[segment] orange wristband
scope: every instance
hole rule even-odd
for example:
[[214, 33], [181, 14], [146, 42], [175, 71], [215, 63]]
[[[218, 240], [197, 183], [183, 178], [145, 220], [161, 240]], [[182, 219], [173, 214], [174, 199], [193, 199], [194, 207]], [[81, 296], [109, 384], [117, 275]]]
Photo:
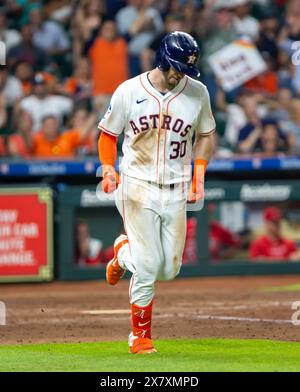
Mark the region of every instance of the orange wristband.
[[201, 167], [202, 166], [204, 171], [204, 175], [206, 170], [206, 169], [209, 162], [207, 161], [209, 160], [201, 159], [196, 159], [194, 162], [194, 166], [199, 166]]
[[208, 160], [202, 159], [196, 159], [194, 162], [194, 170], [192, 184], [192, 190], [195, 194], [196, 192], [196, 186], [198, 182], [204, 182], [204, 178], [206, 170], [208, 164]]

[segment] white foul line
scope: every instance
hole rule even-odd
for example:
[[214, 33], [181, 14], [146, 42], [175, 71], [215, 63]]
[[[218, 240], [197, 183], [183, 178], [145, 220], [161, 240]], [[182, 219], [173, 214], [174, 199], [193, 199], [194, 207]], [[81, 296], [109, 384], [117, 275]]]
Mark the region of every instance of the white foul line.
[[275, 323], [280, 324], [292, 324], [292, 321], [290, 320], [271, 319], [253, 318], [242, 317], [226, 316], [221, 316], [201, 315], [196, 315], [191, 317], [195, 319], [211, 320], [238, 321], [257, 322]]
[[[249, 322], [266, 323], [287, 324], [292, 324], [292, 320], [271, 319], [259, 318], [242, 317], [228, 316], [217, 316], [209, 315], [189, 314], [188, 316], [193, 319], [200, 320], [217, 320], [230, 321]], [[130, 310], [119, 309], [113, 310], [107, 309], [105, 310], [91, 310], [81, 311], [80, 314], [101, 315], [111, 315], [126, 314], [130, 314]], [[155, 318], [171, 318], [175, 316], [171, 314], [161, 314], [159, 315], [154, 315]], [[180, 318], [186, 318], [188, 314], [177, 314], [176, 316]], [[105, 320], [109, 320], [109, 318], [105, 318]]]
[[99, 315], [103, 315], [107, 314], [109, 315], [126, 314], [131, 314], [130, 309], [126, 310], [122, 309], [116, 309], [114, 310], [108, 309], [104, 310], [84, 310], [79, 312], [82, 314]]

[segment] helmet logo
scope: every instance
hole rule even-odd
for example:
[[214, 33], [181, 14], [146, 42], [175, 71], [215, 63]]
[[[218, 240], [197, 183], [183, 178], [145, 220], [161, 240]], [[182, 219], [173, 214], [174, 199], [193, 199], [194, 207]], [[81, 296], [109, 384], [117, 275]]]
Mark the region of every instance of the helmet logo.
[[191, 64], [194, 65], [196, 61], [197, 57], [197, 55], [195, 54], [190, 55], [192, 56], [188, 56], [188, 60], [187, 64]]

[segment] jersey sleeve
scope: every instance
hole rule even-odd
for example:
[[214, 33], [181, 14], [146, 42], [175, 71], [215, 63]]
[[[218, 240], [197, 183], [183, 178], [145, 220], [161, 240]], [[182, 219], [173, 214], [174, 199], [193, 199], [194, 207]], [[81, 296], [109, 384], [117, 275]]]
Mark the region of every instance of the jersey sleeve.
[[108, 108], [102, 119], [100, 121], [98, 125], [98, 129], [113, 136], [119, 136], [122, 132], [125, 126], [126, 118], [126, 109], [124, 92], [122, 85], [117, 88], [112, 97]]
[[196, 127], [196, 132], [204, 135], [209, 134], [214, 132], [216, 128], [216, 125], [215, 120], [212, 113], [209, 94], [207, 88], [204, 88], [203, 92], [202, 101], [202, 106], [199, 115], [198, 121]]

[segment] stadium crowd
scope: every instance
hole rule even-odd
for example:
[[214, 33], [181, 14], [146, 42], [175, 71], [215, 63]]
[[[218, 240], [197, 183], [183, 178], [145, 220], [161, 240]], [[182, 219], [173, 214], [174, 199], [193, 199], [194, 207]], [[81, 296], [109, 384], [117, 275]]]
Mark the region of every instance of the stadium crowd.
[[[215, 156], [228, 157], [237, 155], [252, 156], [297, 155], [300, 151], [300, 65], [295, 64], [295, 42], [300, 41], [300, 0], [117, 0], [6, 0], [0, 1], [0, 40], [6, 44], [6, 65], [0, 65], [0, 157], [33, 158], [72, 158], [77, 156], [96, 155], [98, 134], [97, 121], [105, 112], [115, 88], [123, 81], [153, 67], [159, 42], [166, 33], [177, 30], [186, 31], [195, 37], [200, 47], [200, 78], [208, 87], [217, 123]], [[255, 44], [268, 67], [264, 72], [231, 91], [225, 92], [209, 65], [209, 56], [239, 38], [250, 40]]]

